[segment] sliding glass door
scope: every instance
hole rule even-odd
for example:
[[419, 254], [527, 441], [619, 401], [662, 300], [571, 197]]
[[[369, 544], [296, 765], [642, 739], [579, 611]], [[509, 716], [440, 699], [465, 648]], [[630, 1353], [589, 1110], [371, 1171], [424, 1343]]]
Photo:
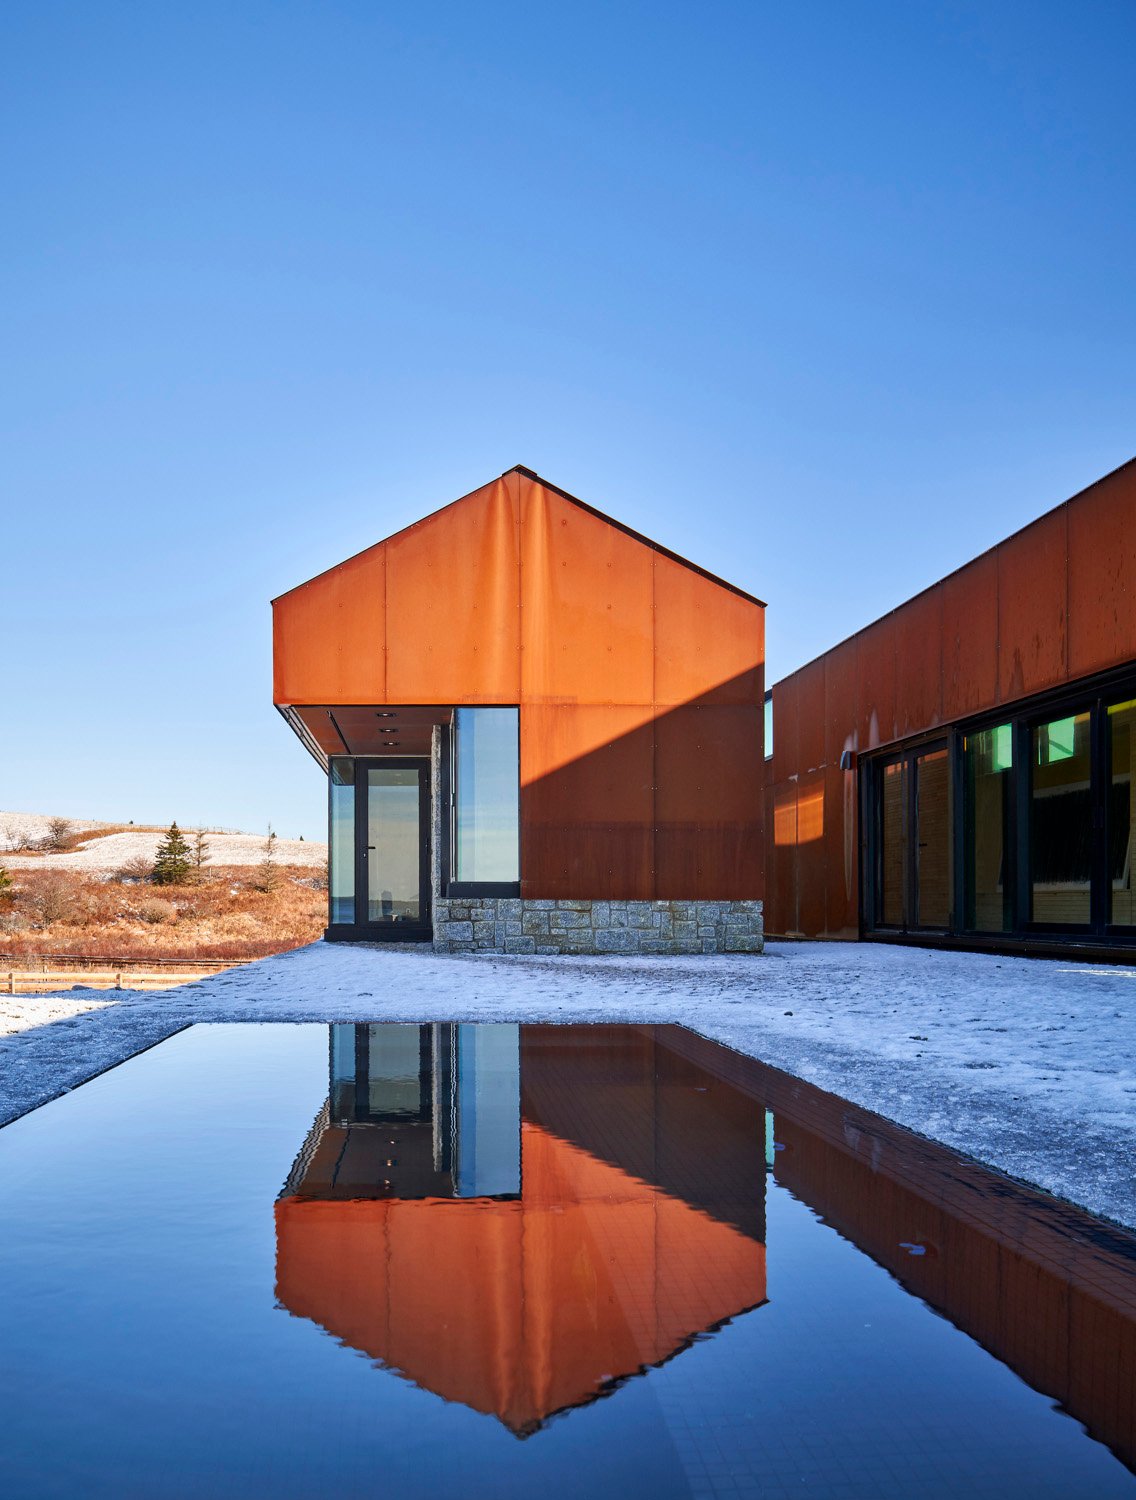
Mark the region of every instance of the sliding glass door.
[[952, 903], [952, 803], [951, 762], [946, 741], [927, 744], [880, 761], [874, 768], [874, 897], [872, 926], [905, 932], [943, 930], [950, 926]]
[[1133, 849], [1136, 844], [1136, 682], [1129, 678], [1088, 693], [1069, 693], [1038, 701], [1003, 720], [953, 728], [947, 738], [882, 753], [865, 764], [863, 809], [867, 834], [863, 915], [865, 928], [883, 933], [943, 932], [989, 936], [1094, 938], [1129, 943], [1136, 934], [1136, 901], [1133, 890]]

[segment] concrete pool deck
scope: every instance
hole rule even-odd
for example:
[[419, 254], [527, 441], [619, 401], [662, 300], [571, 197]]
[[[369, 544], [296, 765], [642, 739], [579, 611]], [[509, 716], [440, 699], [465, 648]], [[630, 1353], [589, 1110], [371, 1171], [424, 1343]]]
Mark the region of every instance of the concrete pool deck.
[[496, 1020], [678, 1022], [1124, 1225], [1136, 1228], [1136, 969], [1090, 965], [1077, 959], [1026, 959], [868, 944], [770, 943], [765, 954], [684, 958], [545, 958], [434, 954], [429, 948], [317, 944], [160, 993], [74, 991], [67, 995], [0, 997], [0, 1124], [15, 1118], [191, 1023], [224, 1021], [429, 1021]]

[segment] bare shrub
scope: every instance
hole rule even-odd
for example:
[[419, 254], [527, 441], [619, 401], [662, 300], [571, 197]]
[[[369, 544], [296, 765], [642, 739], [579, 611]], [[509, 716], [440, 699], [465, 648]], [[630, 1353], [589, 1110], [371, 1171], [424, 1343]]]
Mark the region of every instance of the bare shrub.
[[175, 904], [169, 901], [155, 897], [143, 901], [138, 909], [138, 915], [140, 919], [152, 925], [176, 923], [178, 919], [178, 910]]
[[129, 857], [118, 870], [117, 877], [120, 881], [149, 881], [153, 875], [154, 867], [153, 860], [142, 854], [136, 854]]
[[19, 912], [11, 910], [0, 912], [0, 933], [11, 935], [22, 933], [31, 929], [32, 923], [27, 917]]
[[6, 850], [12, 853], [19, 853], [34, 849], [35, 841], [27, 831], [12, 823], [8, 823], [4, 829], [3, 837]]
[[70, 848], [74, 840], [74, 829], [70, 819], [57, 816], [49, 819], [47, 827], [47, 832], [41, 842], [41, 846], [45, 851], [54, 852], [61, 852]]
[[71, 923], [77, 919], [81, 921], [84, 914], [80, 890], [71, 882], [61, 875], [48, 875], [28, 888], [21, 902], [34, 926], [45, 928], [55, 923]]

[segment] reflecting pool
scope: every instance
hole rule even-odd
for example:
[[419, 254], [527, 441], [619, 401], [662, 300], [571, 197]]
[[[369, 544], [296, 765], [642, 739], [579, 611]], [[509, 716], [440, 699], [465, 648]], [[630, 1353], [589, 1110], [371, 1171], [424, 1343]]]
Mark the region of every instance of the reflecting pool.
[[1136, 1238], [979, 1168], [844, 1101], [673, 1026], [269, 1025], [198, 1025], [0, 1131], [0, 1496], [25, 1497], [608, 1496], [1103, 1497], [1136, 1495]]

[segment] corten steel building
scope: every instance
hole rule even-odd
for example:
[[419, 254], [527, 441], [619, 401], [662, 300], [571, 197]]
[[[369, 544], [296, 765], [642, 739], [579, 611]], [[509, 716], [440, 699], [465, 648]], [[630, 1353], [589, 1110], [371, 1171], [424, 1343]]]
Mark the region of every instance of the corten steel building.
[[773, 686], [767, 702], [767, 825], [773, 831], [767, 873], [766, 926], [770, 933], [810, 937], [857, 938], [1048, 952], [1074, 945], [1112, 956], [1136, 951], [1132, 868], [1136, 763], [1136, 459]]
[[514, 952], [754, 952], [762, 947], [764, 605], [520, 467], [274, 600], [274, 701], [328, 776], [330, 811], [329, 939], [432, 939], [438, 949], [501, 949]]

